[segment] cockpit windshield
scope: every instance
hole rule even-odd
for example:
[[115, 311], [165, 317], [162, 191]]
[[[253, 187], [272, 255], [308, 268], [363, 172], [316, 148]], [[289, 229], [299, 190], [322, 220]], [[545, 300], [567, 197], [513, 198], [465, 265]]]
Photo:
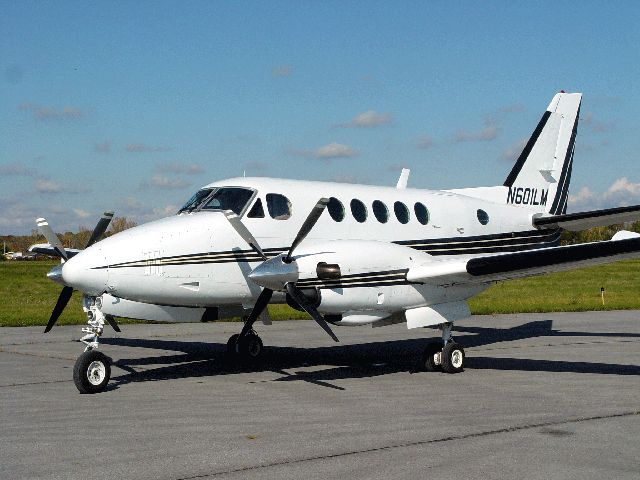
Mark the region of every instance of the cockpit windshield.
[[178, 213], [191, 212], [198, 210], [202, 210], [219, 211], [230, 210], [239, 215], [240, 215], [251, 199], [254, 193], [251, 189], [239, 187], [223, 187], [219, 188], [208, 188], [202, 189], [195, 193], [187, 203], [180, 209]]
[[207, 200], [201, 210], [231, 210], [238, 215], [240, 215], [252, 197], [254, 192], [250, 189], [237, 187], [225, 187], [215, 190], [214, 192]]

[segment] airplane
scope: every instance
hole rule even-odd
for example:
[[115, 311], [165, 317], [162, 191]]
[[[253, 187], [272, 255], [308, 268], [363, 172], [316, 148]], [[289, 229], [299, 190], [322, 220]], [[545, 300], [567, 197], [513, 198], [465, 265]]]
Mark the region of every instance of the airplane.
[[395, 187], [360, 185], [272, 178], [234, 178], [211, 183], [198, 190], [175, 215], [126, 230], [101, 240], [114, 213], [108, 211], [97, 224], [84, 250], [66, 249], [43, 217], [36, 224], [49, 243], [31, 246], [31, 251], [61, 257], [61, 264], [50, 271], [47, 277], [64, 286], [44, 332], [50, 332], [75, 290], [82, 291], [87, 323], [81, 340], [86, 346], [74, 366], [74, 383], [81, 393], [103, 392], [110, 378], [110, 358], [98, 351], [99, 339], [107, 323], [120, 332], [116, 317], [173, 322], [202, 322], [242, 315], [245, 325], [226, 342], [231, 357], [258, 362], [265, 347], [254, 328], [258, 320], [269, 325], [268, 303], [286, 303], [309, 314], [334, 341], [339, 341], [331, 326], [388, 325], [405, 322], [409, 329], [428, 327], [441, 329], [441, 341], [427, 344], [420, 362], [423, 370], [456, 373], [464, 370], [465, 351], [452, 337], [453, 323], [471, 315], [466, 301], [497, 281], [640, 257], [640, 234], [621, 230], [608, 241], [560, 247], [560, 232], [640, 220], [640, 205], [566, 214], [582, 94], [561, 92], [555, 95], [502, 185], [448, 190], [407, 189], [409, 171], [404, 169]]

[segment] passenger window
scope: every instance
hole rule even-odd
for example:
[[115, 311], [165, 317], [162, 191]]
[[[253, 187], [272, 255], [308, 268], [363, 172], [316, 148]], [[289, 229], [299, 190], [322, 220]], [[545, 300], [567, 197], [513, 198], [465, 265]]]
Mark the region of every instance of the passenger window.
[[483, 225], [487, 225], [489, 221], [489, 216], [486, 211], [482, 210], [483, 209], [478, 209], [477, 212], [477, 218], [479, 222]]
[[260, 198], [257, 198], [257, 199], [253, 206], [247, 215], [247, 217], [252, 218], [264, 218], [265, 216], [263, 206]]
[[429, 221], [429, 212], [427, 208], [422, 203], [418, 202], [414, 204], [414, 210], [416, 217], [421, 224], [423, 225], [427, 225]]
[[404, 203], [398, 201], [394, 203], [394, 211], [397, 218], [400, 223], [405, 224], [409, 222], [409, 211], [407, 207]]
[[367, 217], [367, 210], [365, 205], [361, 201], [357, 199], [353, 199], [350, 204], [351, 211], [354, 218], [360, 223], [365, 222]]
[[332, 219], [337, 222], [341, 222], [344, 219], [345, 215], [344, 207], [341, 201], [334, 197], [331, 197], [327, 206], [327, 208]]
[[385, 204], [381, 201], [375, 200], [372, 205], [373, 212], [375, 217], [381, 223], [386, 223], [388, 220], [388, 210]]
[[280, 220], [285, 220], [291, 218], [291, 203], [284, 195], [270, 193], [266, 195], [267, 208], [270, 215], [273, 219]]

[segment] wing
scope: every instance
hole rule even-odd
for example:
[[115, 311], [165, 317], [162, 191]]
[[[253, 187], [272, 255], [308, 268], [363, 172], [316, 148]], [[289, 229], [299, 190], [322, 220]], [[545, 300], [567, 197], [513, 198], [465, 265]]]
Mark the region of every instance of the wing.
[[469, 257], [461, 259], [435, 261], [409, 269], [406, 279], [412, 282], [432, 284], [442, 286], [448, 285], [475, 284], [542, 274], [607, 263], [619, 260], [640, 257], [640, 235], [627, 232], [608, 241], [547, 248], [503, 254]]
[[[34, 253], [51, 256], [57, 257], [61, 256], [56, 249], [52, 245], [47, 243], [48, 244], [35, 244], [29, 247], [28, 251]], [[82, 250], [77, 249], [65, 248], [65, 250], [69, 259], [74, 256]]]
[[604, 226], [636, 221], [640, 220], [640, 204], [635, 206], [623, 207], [592, 211], [568, 214], [548, 216], [534, 216], [532, 222], [534, 227], [539, 229], [560, 228], [571, 231], [579, 231], [598, 226]]

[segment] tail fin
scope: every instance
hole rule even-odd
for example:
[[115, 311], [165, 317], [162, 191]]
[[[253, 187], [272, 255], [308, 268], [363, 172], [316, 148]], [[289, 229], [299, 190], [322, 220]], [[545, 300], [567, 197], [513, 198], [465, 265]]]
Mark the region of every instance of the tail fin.
[[555, 95], [504, 183], [508, 188], [507, 203], [534, 207], [538, 211], [554, 215], [566, 213], [568, 194], [581, 99], [581, 93], [566, 93], [562, 92]]

